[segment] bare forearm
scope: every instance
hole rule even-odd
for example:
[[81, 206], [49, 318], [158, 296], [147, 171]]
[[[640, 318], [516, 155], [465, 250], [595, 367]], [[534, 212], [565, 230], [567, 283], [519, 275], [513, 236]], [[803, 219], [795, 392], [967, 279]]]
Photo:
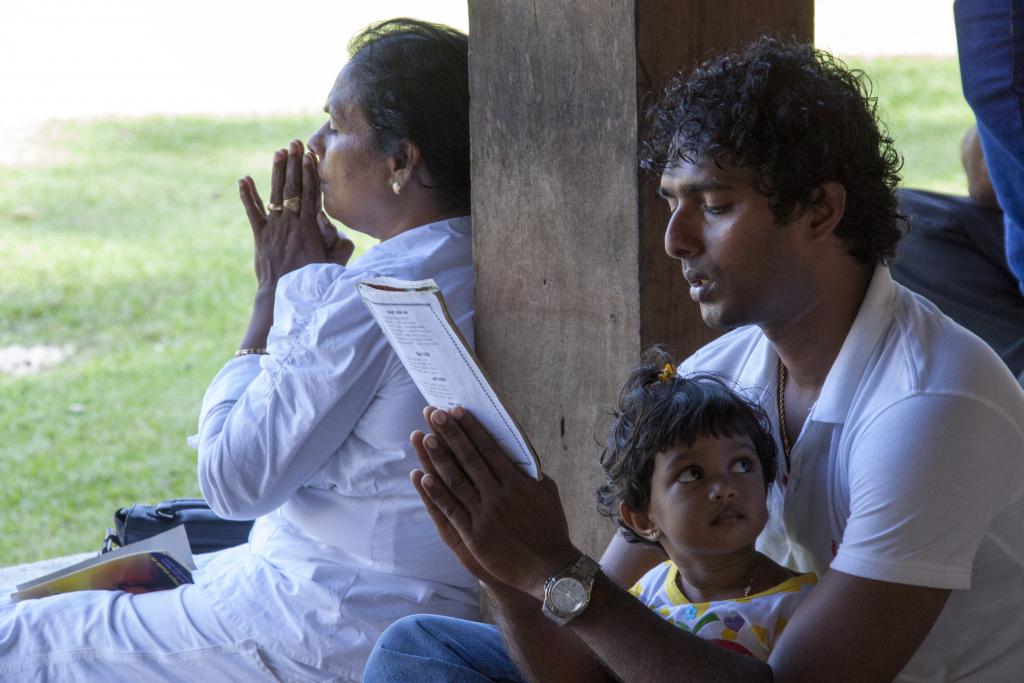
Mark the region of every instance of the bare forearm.
[[273, 314], [276, 285], [261, 285], [256, 294], [248, 327], [239, 348], [250, 349], [257, 348], [261, 349], [266, 348], [269, 331], [273, 323]]
[[498, 618], [508, 654], [526, 679], [532, 683], [562, 682], [575, 683], [609, 681], [614, 680], [610, 674], [595, 658], [592, 652], [568, 629], [555, 624], [543, 615], [540, 601], [511, 589], [502, 595], [492, 590], [487, 591]]
[[768, 665], [752, 658], [736, 655], [682, 630], [658, 616], [607, 577], [599, 573], [594, 585], [590, 603], [586, 611], [567, 626], [619, 679], [627, 683], [689, 680], [694, 681], [772, 681], [772, 674]]

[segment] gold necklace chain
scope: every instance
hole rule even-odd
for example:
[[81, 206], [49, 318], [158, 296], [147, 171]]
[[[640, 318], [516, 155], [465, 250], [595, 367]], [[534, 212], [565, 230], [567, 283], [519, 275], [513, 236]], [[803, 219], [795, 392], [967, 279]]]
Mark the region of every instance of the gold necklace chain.
[[791, 446], [788, 434], [788, 428], [786, 423], [784, 390], [787, 379], [787, 374], [785, 366], [779, 357], [778, 364], [777, 395], [777, 403], [780, 432], [786, 463], [787, 475], [791, 469]]
[[743, 598], [749, 597], [752, 589], [758, 563], [759, 556], [756, 553], [754, 560], [751, 566], [750, 572], [748, 576], [748, 581], [743, 594]]
[[[742, 597], [745, 598], [749, 597], [753, 587], [757, 567], [759, 559], [759, 555], [755, 554], [754, 560], [749, 571], [747, 578], [747, 583], [744, 591]], [[675, 578], [677, 588], [684, 596], [687, 594], [683, 585], [682, 574], [677, 565], [677, 570]]]

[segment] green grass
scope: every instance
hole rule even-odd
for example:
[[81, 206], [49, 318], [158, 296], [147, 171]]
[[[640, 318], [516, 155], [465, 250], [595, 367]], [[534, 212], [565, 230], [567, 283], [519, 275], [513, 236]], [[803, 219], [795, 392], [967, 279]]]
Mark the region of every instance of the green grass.
[[958, 65], [955, 59], [901, 57], [880, 59], [848, 59], [849, 65], [862, 69], [872, 78], [880, 115], [904, 158], [903, 181], [904, 186], [929, 189], [957, 194], [966, 194], [966, 181], [959, 159], [960, 141], [965, 131], [975, 120], [962, 95]]
[[[45, 155], [55, 161], [43, 167], [3, 168], [0, 186], [0, 348], [15, 344], [74, 345], [75, 355], [57, 368], [18, 378], [0, 376], [0, 566], [97, 548], [117, 506], [197, 494], [194, 452], [184, 441], [194, 430], [204, 387], [239, 344], [248, 316], [255, 281], [251, 269], [251, 235], [237, 198], [236, 179], [250, 173], [266, 192], [270, 151], [293, 137], [303, 138], [319, 124], [318, 116], [262, 120], [181, 118], [60, 125]], [[906, 160], [904, 176], [908, 185], [957, 192], [965, 187], [958, 161], [958, 141], [972, 118], [960, 95], [956, 62], [904, 58], [853, 62], [873, 75], [880, 108]]]

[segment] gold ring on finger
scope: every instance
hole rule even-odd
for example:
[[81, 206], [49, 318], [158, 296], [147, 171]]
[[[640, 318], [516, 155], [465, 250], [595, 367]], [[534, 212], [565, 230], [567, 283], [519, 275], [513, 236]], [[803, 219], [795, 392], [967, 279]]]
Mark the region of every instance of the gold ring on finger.
[[284, 207], [288, 209], [294, 213], [299, 213], [301, 205], [301, 200], [299, 197], [285, 198], [282, 203]]
[[268, 211], [281, 211], [284, 205], [273, 203], [268, 203], [267, 207]]

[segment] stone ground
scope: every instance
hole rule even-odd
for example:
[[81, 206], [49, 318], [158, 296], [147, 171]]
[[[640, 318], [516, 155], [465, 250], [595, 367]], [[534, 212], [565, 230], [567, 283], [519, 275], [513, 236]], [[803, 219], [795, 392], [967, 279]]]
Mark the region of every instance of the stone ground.
[[73, 352], [73, 347], [67, 346], [62, 347], [41, 345], [33, 346], [27, 346], [14, 345], [4, 348], [0, 348], [0, 373], [16, 377], [35, 373], [59, 364]]

